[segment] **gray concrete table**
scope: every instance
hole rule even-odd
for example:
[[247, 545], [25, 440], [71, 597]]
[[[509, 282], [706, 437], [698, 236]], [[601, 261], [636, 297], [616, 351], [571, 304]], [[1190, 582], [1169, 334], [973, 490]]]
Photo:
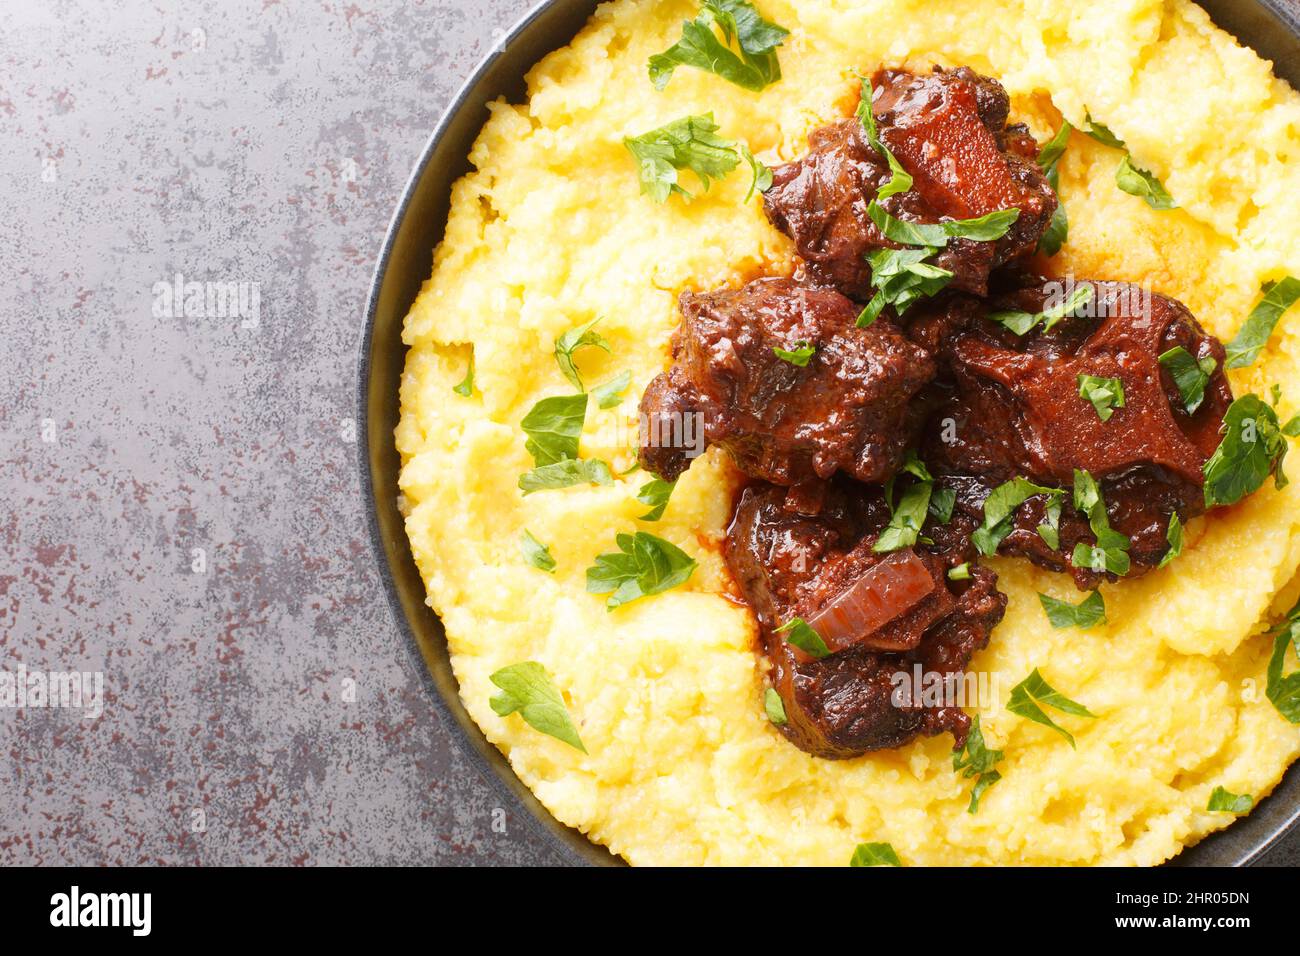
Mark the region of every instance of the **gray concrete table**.
[[[183, 2], [52, 0], [8, 5], [0, 41], [0, 486], [0, 671], [102, 673], [102, 712], [35, 706], [0, 708], [0, 863], [554, 863], [555, 856], [508, 813], [501, 833], [495, 796], [440, 726], [388, 608], [369, 547], [355, 461], [355, 380], [365, 294], [385, 227], [410, 169], [451, 93], [530, 0], [292, 0]], [[1298, 839], [1271, 861], [1295, 863]]]

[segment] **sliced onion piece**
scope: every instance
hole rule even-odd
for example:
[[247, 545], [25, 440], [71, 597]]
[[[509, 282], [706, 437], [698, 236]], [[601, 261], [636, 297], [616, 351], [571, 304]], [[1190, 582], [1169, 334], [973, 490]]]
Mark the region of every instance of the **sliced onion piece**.
[[925, 563], [911, 550], [893, 552], [867, 570], [850, 586], [807, 622], [822, 638], [833, 653], [859, 643], [883, 651], [907, 650], [919, 643], [921, 629], [899, 635], [891, 641], [876, 633], [887, 624], [910, 610], [936, 590], [936, 583]]

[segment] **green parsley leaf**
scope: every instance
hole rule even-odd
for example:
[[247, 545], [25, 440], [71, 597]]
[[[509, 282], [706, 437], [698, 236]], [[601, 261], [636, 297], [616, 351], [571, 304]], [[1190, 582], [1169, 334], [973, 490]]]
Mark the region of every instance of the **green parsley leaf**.
[[471, 351], [466, 374], [463, 380], [453, 387], [453, 391], [457, 394], [467, 398], [471, 396], [474, 389], [475, 359], [473, 351]]
[[667, 506], [672, 493], [675, 488], [676, 482], [656, 478], [640, 488], [637, 495], [636, 500], [651, 507], [651, 511], [641, 516], [640, 520], [651, 522], [658, 521], [662, 516]]
[[1045, 510], [1045, 521], [1037, 527], [1037, 532], [1050, 549], [1056, 550], [1060, 547], [1059, 534], [1059, 524], [1062, 506], [1062, 496], [1054, 496], [1048, 500]]
[[901, 862], [891, 844], [878, 842], [858, 844], [851, 858], [850, 867], [868, 867], [885, 866], [902, 867]]
[[1063, 119], [1061, 128], [1040, 150], [1037, 162], [1049, 184], [1057, 194], [1058, 204], [1048, 225], [1039, 242], [1038, 250], [1049, 257], [1054, 256], [1068, 239], [1068, 218], [1065, 206], [1059, 192], [1059, 162], [1065, 151], [1073, 126]]
[[755, 156], [747, 144], [742, 142], [736, 142], [736, 148], [751, 170], [751, 183], [744, 200], [747, 204], [753, 197], [755, 192], [764, 193], [772, 187], [773, 181], [773, 173], [771, 169], [759, 160]]
[[899, 469], [900, 472], [910, 474], [923, 481], [932, 481], [933, 477], [925, 464], [919, 457], [915, 449], [908, 449], [903, 462]]
[[490, 675], [490, 681], [503, 691], [489, 700], [492, 711], [504, 718], [518, 711], [527, 724], [540, 732], [556, 738], [582, 752], [587, 753], [560, 694], [544, 667], [539, 663], [527, 661], [503, 667]]
[[943, 248], [951, 238], [962, 238], [978, 241], [992, 241], [1002, 238], [1019, 217], [1021, 211], [1017, 208], [999, 210], [976, 218], [935, 223], [916, 223], [897, 219], [887, 212], [875, 199], [868, 206], [869, 217], [886, 238], [904, 245]]
[[1064, 494], [1063, 489], [1040, 486], [1021, 476], [995, 487], [984, 502], [984, 522], [973, 534], [972, 540], [981, 554], [992, 555], [1012, 529], [1014, 511], [1027, 500], [1037, 495], [1048, 495], [1056, 499]]
[[1067, 120], [1063, 120], [1060, 128], [1048, 142], [1040, 149], [1037, 161], [1038, 166], [1049, 179], [1058, 171], [1058, 164], [1066, 149], [1073, 127]]
[[1289, 446], [1282, 434], [1275, 410], [1253, 393], [1234, 400], [1224, 416], [1223, 437], [1217, 450], [1204, 466], [1205, 481], [1204, 492], [1206, 506], [1233, 505], [1262, 486], [1270, 473], [1275, 472], [1275, 484], [1279, 489], [1288, 483], [1282, 467]]
[[1299, 413], [1282, 426], [1282, 433], [1289, 437], [1300, 437], [1300, 414]]
[[607, 353], [611, 352], [609, 344], [600, 334], [593, 331], [593, 327], [600, 321], [599, 317], [568, 331], [554, 340], [554, 357], [562, 373], [580, 391], [585, 390], [574, 360], [574, 353], [581, 348], [590, 347], [600, 348]]
[[[753, 5], [745, 0], [703, 0], [701, 13], [695, 20], [683, 23], [682, 37], [673, 47], [650, 58], [648, 66], [650, 78], [658, 91], [664, 90], [678, 66], [691, 66], [714, 74], [755, 93], [782, 78], [775, 50], [789, 34], [787, 30], [761, 17]], [[722, 32], [721, 40], [712, 30], [715, 22]], [[728, 46], [734, 41], [740, 47], [739, 55]]]
[[1086, 111], [1086, 127], [1084, 133], [1104, 145], [1118, 149], [1125, 150], [1127, 145], [1106, 126], [1093, 120], [1090, 113]]
[[525, 558], [531, 565], [549, 573], [554, 573], [557, 564], [550, 551], [549, 546], [544, 545], [535, 538], [528, 530], [524, 528], [520, 540], [520, 547]]
[[634, 535], [618, 534], [615, 539], [619, 550], [598, 555], [593, 566], [587, 570], [587, 592], [595, 594], [612, 594], [605, 603], [609, 610], [642, 598], [664, 592], [686, 582], [697, 567], [696, 561], [672, 543], [646, 532], [638, 531]]
[[520, 476], [518, 486], [525, 496], [542, 490], [555, 490], [583, 484], [607, 486], [612, 485], [612, 475], [609, 467], [604, 461], [583, 459], [563, 459], [547, 465], [542, 465]]
[[579, 441], [585, 419], [587, 400], [587, 394], [548, 397], [537, 402], [520, 423], [528, 438], [525, 446], [538, 467], [578, 457]]
[[631, 384], [631, 371], [624, 371], [608, 382], [592, 389], [590, 393], [600, 409], [607, 409], [615, 407], [621, 403], [622, 397]]
[[830, 655], [830, 651], [820, 634], [809, 625], [801, 618], [795, 617], [777, 629], [775, 633], [786, 634], [786, 641], [816, 659], [822, 659]]
[[776, 726], [783, 726], [788, 722], [782, 699], [777, 691], [773, 687], [768, 687], [765, 692], [764, 699], [764, 708], [769, 721]]
[[1218, 812], [1227, 812], [1239, 815], [1247, 814], [1253, 809], [1254, 801], [1252, 796], [1231, 793], [1221, 786], [1216, 786], [1209, 799], [1207, 806], [1207, 811]]
[[947, 577], [951, 580], [969, 580], [971, 577], [970, 562], [965, 562], [948, 570]]
[[1300, 669], [1285, 676], [1284, 669], [1288, 648], [1292, 648], [1300, 656], [1300, 604], [1297, 604], [1290, 612], [1275, 636], [1273, 650], [1267, 669], [1266, 695], [1281, 715], [1292, 724], [1300, 724]]
[[1211, 354], [1196, 360], [1183, 346], [1176, 346], [1159, 356], [1159, 362], [1171, 375], [1182, 399], [1186, 412], [1193, 415], [1203, 402], [1205, 389], [1218, 365]]
[[953, 771], [961, 771], [964, 778], [978, 778], [971, 792], [967, 813], [972, 814], [977, 813], [981, 797], [987, 790], [1001, 779], [1001, 774], [993, 767], [1004, 758], [1004, 751], [990, 749], [986, 746], [980, 725], [980, 716], [976, 714], [964, 744], [953, 751]]
[[1067, 714], [1084, 717], [1095, 718], [1086, 708], [1052, 688], [1035, 668], [1027, 678], [1013, 688], [1007, 706], [1010, 712], [1051, 728], [1062, 734], [1069, 742], [1072, 748], [1076, 746], [1074, 737], [1049, 717], [1041, 707], [1047, 707]]
[[951, 488], [935, 488], [932, 492], [929, 504], [929, 514], [941, 524], [947, 524], [951, 519], [956, 504], [956, 491]]
[[1093, 590], [1078, 606], [1057, 600], [1039, 592], [1040, 602], [1052, 626], [1057, 629], [1075, 627], [1081, 629], [1086, 629], [1106, 621], [1104, 601], [1099, 591]]
[[1112, 417], [1114, 409], [1125, 407], [1124, 389], [1120, 379], [1081, 374], [1077, 376], [1080, 397], [1091, 402], [1100, 420], [1105, 423]]
[[928, 512], [932, 488], [932, 481], [917, 481], [908, 487], [894, 512], [889, 524], [881, 534], [873, 547], [873, 551], [877, 553], [887, 552], [909, 547], [915, 544]]
[[1091, 302], [1095, 295], [1095, 287], [1088, 283], [1078, 283], [1064, 300], [1036, 314], [1015, 310], [996, 311], [989, 314], [988, 318], [1003, 325], [1017, 335], [1024, 335], [1041, 323], [1044, 331], [1048, 331], [1065, 318], [1072, 317], [1084, 307]]
[[1224, 367], [1229, 369], [1249, 366], [1254, 363], [1269, 340], [1280, 318], [1300, 297], [1300, 280], [1288, 275], [1279, 282], [1266, 284], [1263, 298], [1253, 309], [1233, 340], [1226, 345], [1227, 357]]
[[1116, 183], [1121, 190], [1145, 200], [1150, 207], [1157, 210], [1167, 210], [1177, 208], [1177, 204], [1158, 178], [1149, 171], [1137, 167], [1132, 164], [1130, 155], [1126, 154], [1121, 161], [1116, 173]]
[[805, 367], [817, 349], [801, 339], [793, 350], [787, 350], [777, 347], [772, 348], [777, 357], [798, 367]]
[[869, 143], [886, 161], [891, 173], [891, 179], [878, 190], [877, 198], [882, 200], [896, 194], [908, 192], [913, 186], [913, 178], [901, 165], [893, 154], [880, 138], [871, 105], [874, 97], [874, 92], [869, 78], [864, 76], [861, 80], [861, 93], [856, 115], [866, 131]]
[[939, 250], [931, 247], [908, 249], [881, 249], [869, 254], [867, 258], [872, 268], [871, 284], [877, 291], [857, 320], [857, 327], [866, 328], [873, 323], [886, 305], [893, 305], [899, 317], [919, 298], [935, 295], [950, 283], [955, 274], [923, 260]]
[[713, 179], [722, 179], [739, 165], [742, 158], [734, 143], [716, 135], [718, 128], [712, 113], [695, 116], [688, 116], [636, 137], [625, 137], [624, 145], [638, 161], [642, 194], [650, 196], [655, 202], [663, 203], [675, 192], [689, 200], [694, 197], [679, 182], [678, 171], [688, 169], [695, 173], [707, 192]]
[[1086, 470], [1074, 469], [1074, 505], [1077, 510], [1088, 515], [1091, 529], [1097, 540], [1095, 545], [1078, 542], [1070, 558], [1075, 567], [1088, 567], [1097, 572], [1105, 571], [1117, 575], [1128, 574], [1131, 564], [1128, 552], [1132, 543], [1127, 537], [1115, 531], [1110, 527], [1108, 515], [1098, 484]]
[[1167, 530], [1167, 537], [1170, 547], [1157, 566], [1158, 569], [1166, 566], [1182, 553], [1183, 541], [1183, 528], [1178, 514], [1174, 511], [1170, 517]]

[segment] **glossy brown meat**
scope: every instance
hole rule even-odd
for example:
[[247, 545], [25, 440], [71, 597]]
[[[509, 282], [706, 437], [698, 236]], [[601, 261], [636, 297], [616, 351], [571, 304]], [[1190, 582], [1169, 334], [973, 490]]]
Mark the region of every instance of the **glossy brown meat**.
[[[965, 68], [921, 74], [881, 70], [874, 79], [876, 96], [873, 107], [882, 139], [914, 179], [912, 190], [883, 199], [882, 206], [898, 219], [926, 223], [978, 217], [1002, 209], [1019, 208], [1020, 216], [1006, 237], [992, 243], [953, 238], [935, 262], [954, 273], [952, 288], [984, 295], [990, 270], [1033, 252], [1056, 207], [1056, 195], [1033, 160], [1038, 148], [1022, 126], [1006, 127], [1009, 99], [1000, 85]], [[885, 238], [868, 216], [868, 207], [890, 175], [885, 162], [871, 146], [860, 123], [854, 117], [810, 133], [808, 154], [798, 161], [775, 168], [772, 188], [765, 193], [765, 209], [772, 223], [794, 240], [810, 280], [862, 301], [871, 297], [868, 252], [899, 246]]]
[[[654, 380], [643, 397], [640, 460], [644, 468], [668, 480], [674, 479], [690, 464], [689, 450], [664, 439], [685, 416], [698, 415], [706, 441], [723, 445], [746, 474], [785, 486], [820, 482], [841, 471], [865, 481], [882, 482], [892, 475], [922, 422], [922, 412], [911, 399], [935, 374], [930, 357], [888, 322], [879, 321], [866, 329], [855, 328], [858, 309], [838, 292], [804, 288], [787, 279], [762, 279], [739, 290], [681, 296], [683, 320], [673, 339], [674, 366]], [[817, 349], [804, 368], [777, 357], [774, 347], [792, 351], [803, 341]]]
[[[1224, 351], [1179, 302], [1118, 283], [1093, 282], [1097, 294], [1088, 314], [1064, 320], [1049, 332], [1034, 331], [1020, 338], [987, 318], [988, 305], [958, 296], [933, 305], [911, 326], [910, 335], [937, 356], [941, 369], [936, 389], [944, 395], [925, 434], [924, 457], [935, 473], [957, 477], [959, 508], [978, 517], [988, 491], [1002, 482], [1021, 475], [1041, 484], [1072, 489], [1075, 469], [1088, 471], [1099, 482], [1112, 527], [1131, 539], [1132, 576], [1153, 568], [1168, 548], [1166, 533], [1170, 515], [1177, 512], [1183, 521], [1203, 512], [1202, 466], [1218, 445], [1220, 425], [1233, 396], [1222, 370]], [[1059, 549], [1049, 549], [1036, 530], [1044, 517], [1045, 498], [1027, 501], [1015, 514], [1015, 531], [1003, 541], [1000, 552], [1023, 555], [1052, 570], [1069, 570], [1080, 587], [1093, 587], [1104, 575], [1070, 565], [1068, 557], [1076, 542], [1096, 543], [1086, 519], [1067, 505], [1062, 512]], [[1188, 416], [1170, 375], [1159, 365], [1158, 356], [1178, 344], [1195, 356], [1213, 356], [1219, 366], [1206, 389], [1205, 401], [1195, 414]], [[1104, 423], [1087, 400], [1079, 396], [1079, 374], [1120, 378], [1126, 402]], [[1037, 313], [1052, 302], [1044, 286], [1034, 286], [1003, 297], [995, 307]]]
[[951, 582], [945, 571], [965, 559], [961, 553], [918, 548], [913, 553], [933, 575], [933, 593], [876, 632], [821, 660], [814, 660], [788, 643], [776, 629], [796, 616], [808, 621], [865, 573], [890, 557], [871, 551], [878, 534], [890, 517], [880, 490], [836, 482], [827, 491], [822, 513], [813, 519], [786, 510], [784, 489], [757, 483], [741, 492], [724, 547], [731, 572], [758, 618], [764, 652], [772, 663], [771, 682], [782, 698], [788, 721], [780, 730], [801, 749], [826, 758], [844, 758], [902, 745], [916, 736], [952, 732], [960, 744], [969, 729], [969, 719], [958, 706], [929, 706], [898, 692], [897, 673], [911, 674], [918, 663], [926, 674], [960, 675], [974, 652], [987, 644], [989, 633], [1004, 614], [1006, 599], [996, 589], [996, 575], [976, 566], [969, 581]]

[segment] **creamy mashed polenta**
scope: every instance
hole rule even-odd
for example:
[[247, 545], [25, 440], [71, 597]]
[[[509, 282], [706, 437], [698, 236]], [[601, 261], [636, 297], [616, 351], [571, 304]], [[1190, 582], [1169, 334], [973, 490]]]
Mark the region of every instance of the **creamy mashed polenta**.
[[[1262, 798], [1300, 751], [1300, 733], [1263, 697], [1269, 626], [1300, 592], [1300, 483], [1191, 521], [1183, 554], [1169, 568], [1103, 588], [1110, 623], [1087, 631], [1050, 627], [1035, 592], [1078, 602], [1070, 579], [1013, 559], [992, 561], [1011, 605], [970, 670], [991, 674], [1001, 695], [981, 719], [988, 744], [1005, 751], [1000, 780], [968, 814], [970, 781], [953, 772], [949, 735], [846, 761], [815, 759], [784, 740], [763, 715], [764, 680], [751, 615], [733, 601], [720, 549], [735, 478], [723, 454], [711, 450], [680, 480], [663, 520], [649, 525], [635, 496], [645, 474], [523, 497], [515, 482], [532, 466], [519, 421], [541, 397], [573, 393], [552, 356], [558, 335], [596, 317], [612, 352], [586, 349], [578, 359], [589, 386], [630, 370], [633, 382], [616, 409], [589, 407], [581, 452], [622, 472], [634, 464], [637, 403], [646, 384], [666, 366], [678, 295], [792, 270], [792, 244], [767, 223], [743, 167], [691, 203], [646, 199], [623, 140], [689, 114], [713, 112], [724, 137], [745, 140], [770, 165], [802, 154], [809, 130], [849, 114], [856, 102], [854, 73], [884, 66], [966, 65], [1000, 80], [1012, 96], [1013, 114], [1045, 142], [1064, 117], [1081, 127], [1086, 109], [1126, 140], [1136, 162], [1158, 174], [1181, 208], [1159, 213], [1114, 185], [1119, 153], [1075, 132], [1061, 165], [1061, 194], [1070, 214], [1070, 240], [1049, 267], [1060, 274], [1134, 281], [1184, 301], [1210, 333], [1229, 340], [1258, 298], [1261, 282], [1300, 271], [1300, 98], [1259, 59], [1184, 0], [1110, 0], [1073, 5], [1047, 0], [759, 0], [762, 14], [793, 31], [779, 52], [784, 79], [756, 94], [686, 67], [658, 94], [646, 78], [646, 58], [674, 43], [696, 3], [621, 0], [602, 6], [576, 40], [530, 71], [526, 105], [497, 104], [470, 156], [477, 170], [456, 184], [445, 240], [404, 329], [408, 355], [397, 439], [409, 537], [433, 607], [445, 623], [462, 697], [473, 717], [554, 815], [635, 864], [846, 864], [859, 841], [889, 841], [905, 864], [1156, 864], [1235, 818], [1205, 809], [1214, 787]], [[686, 586], [611, 611], [584, 587], [584, 572], [620, 531], [651, 530], [688, 551], [700, 566]], [[585, 754], [489, 708], [494, 670], [530, 659], [551, 671], [589, 752]], [[1236, 395], [1281, 385], [1283, 420], [1300, 409], [1300, 309], [1286, 316], [1258, 364], [1231, 374]], [[1062, 717], [1078, 744], [1005, 710], [1007, 692], [1036, 667], [1054, 687], [1096, 713], [1096, 720]], [[551, 575], [527, 563], [518, 544], [524, 528], [549, 547], [559, 567]], [[470, 398], [453, 392], [473, 355], [476, 375]]]

